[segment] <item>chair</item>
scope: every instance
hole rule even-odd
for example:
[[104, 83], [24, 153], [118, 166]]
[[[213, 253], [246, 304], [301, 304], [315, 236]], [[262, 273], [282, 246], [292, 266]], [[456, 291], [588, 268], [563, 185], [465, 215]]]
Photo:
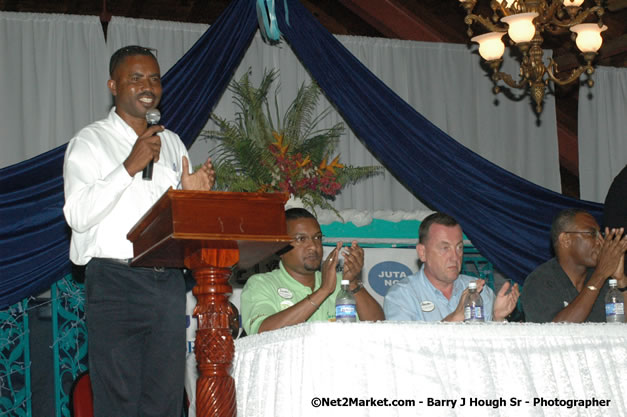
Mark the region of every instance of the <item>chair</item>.
[[94, 417], [93, 404], [93, 397], [90, 379], [88, 370], [77, 376], [72, 386], [70, 393], [70, 413], [71, 417]]

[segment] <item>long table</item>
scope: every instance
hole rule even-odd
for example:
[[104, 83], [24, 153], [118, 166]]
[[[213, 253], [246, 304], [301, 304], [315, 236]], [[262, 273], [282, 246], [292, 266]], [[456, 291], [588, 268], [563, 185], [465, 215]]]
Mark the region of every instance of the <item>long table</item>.
[[386, 322], [364, 323], [315, 323], [299, 325], [236, 340], [232, 374], [236, 382], [238, 415], [247, 417], [350, 416], [596, 416], [627, 416], [627, 324], [541, 324], [503, 323], [468, 324], [459, 323]]

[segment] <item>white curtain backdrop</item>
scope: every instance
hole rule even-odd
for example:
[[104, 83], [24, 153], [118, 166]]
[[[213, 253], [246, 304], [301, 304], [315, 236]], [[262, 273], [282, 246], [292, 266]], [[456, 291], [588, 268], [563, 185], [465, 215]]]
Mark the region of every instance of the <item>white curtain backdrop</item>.
[[[343, 36], [338, 36], [339, 40], [363, 63], [405, 100], [439, 127], [466, 146], [502, 167], [538, 184], [559, 192], [561, 188], [560, 184], [554, 98], [549, 95], [538, 126], [535, 115], [525, 99], [523, 103], [511, 101], [501, 96], [497, 106], [491, 90], [492, 83], [480, 66], [478, 55], [469, 51], [465, 46]], [[157, 49], [162, 72], [166, 72], [206, 29], [207, 25], [161, 22], [114, 17], [110, 23], [107, 37], [111, 52], [124, 45], [135, 43]], [[299, 86], [312, 79], [285, 42], [276, 47], [267, 46], [257, 34], [234, 76], [237, 80], [248, 70], [254, 83], [259, 83], [265, 70], [278, 68], [280, 72], [278, 99], [280, 112], [284, 111], [294, 97]], [[425, 210], [424, 206], [390, 174], [386, 174], [345, 189], [338, 197], [334, 205], [338, 209], [357, 208], [363, 210]], [[342, 140], [338, 149], [343, 161], [353, 165], [381, 165], [347, 127], [347, 134]], [[230, 120], [236, 112], [231, 93], [227, 90], [213, 112]], [[200, 164], [209, 154], [214, 144], [197, 140], [190, 153], [193, 164]], [[320, 126], [329, 127], [343, 119], [333, 110]], [[413, 155], [398, 163], [419, 163], [420, 155]], [[331, 105], [323, 98], [319, 104], [319, 112]], [[210, 122], [206, 129], [212, 129], [216, 126]]]
[[[462, 45], [457, 45], [339, 36], [342, 43], [393, 90], [431, 121], [461, 143], [500, 166], [535, 183], [556, 191], [560, 189], [554, 98], [548, 95], [541, 118], [537, 119], [526, 97], [520, 102], [514, 102], [501, 95], [496, 97], [491, 92], [492, 83], [484, 70], [480, 68], [478, 55]], [[41, 149], [27, 156], [12, 156], [4, 165], [20, 161], [66, 142], [77, 129], [101, 116], [102, 101], [111, 103], [106, 87], [108, 56], [122, 45], [137, 44], [156, 49], [162, 72], [166, 72], [207, 29], [207, 25], [144, 20], [113, 17], [108, 27], [107, 45], [96, 49], [71, 47], [67, 48], [77, 55], [37, 68], [44, 72], [57, 65], [65, 65], [73, 69], [81, 62], [99, 63], [81, 71], [83, 77], [92, 77], [88, 88], [75, 88], [72, 78], [58, 79], [56, 83], [36, 83], [33, 90], [54, 90], [52, 97], [64, 95], [63, 106], [57, 106], [59, 114], [55, 121], [70, 131], [57, 134], [58, 143], [38, 143]], [[258, 84], [265, 69], [279, 68], [280, 72], [279, 109], [283, 111], [295, 96], [297, 88], [311, 78], [285, 42], [274, 48], [265, 44], [257, 34], [234, 76], [238, 79], [250, 69], [252, 81]], [[424, 206], [386, 171], [386, 174], [347, 189], [336, 200], [335, 207], [341, 210], [351, 208], [362, 210], [425, 210]], [[379, 165], [377, 161], [347, 127], [347, 134], [342, 140], [338, 149], [343, 161], [352, 165]], [[26, 106], [14, 111], [14, 117], [9, 118], [2, 112], [2, 144], [31, 141], [40, 142], [40, 133], [30, 134], [10, 127], [19, 116], [33, 111]], [[229, 120], [235, 113], [232, 95], [227, 91], [213, 111]], [[197, 141], [190, 152], [193, 164], [199, 164], [205, 159], [213, 145], [203, 141]], [[25, 87], [17, 91], [17, 83], [11, 82], [3, 71], [1, 85], [13, 84], [15, 89], [8, 97], [29, 97]], [[22, 45], [24, 56], [30, 56], [46, 42], [42, 39], [30, 46]], [[342, 119], [333, 110], [320, 126], [330, 126]], [[420, 164], [421, 155], [409, 155], [401, 163]], [[57, 44], [51, 54], [53, 60], [65, 48]], [[70, 28], [77, 17], [60, 16]], [[85, 94], [91, 90], [104, 91], [103, 97]], [[36, 28], [23, 24], [22, 32], [35, 32]], [[75, 43], [85, 42], [86, 35], [76, 35]], [[324, 98], [319, 105], [320, 111], [330, 106]], [[99, 109], [79, 118], [86, 109]], [[72, 127], [67, 127], [67, 118], [72, 119]], [[94, 26], [100, 26], [94, 16]], [[508, 72], [517, 73], [513, 67]], [[31, 79], [41, 79], [34, 74]]]
[[578, 111], [578, 140], [581, 198], [603, 203], [612, 180], [627, 164], [627, 68], [598, 67], [593, 76], [595, 83], [594, 88], [580, 87]]
[[107, 43], [109, 56], [122, 47], [128, 45], [138, 45], [155, 49], [162, 75], [166, 73], [193, 45], [210, 26], [203, 24], [192, 24], [151, 20], [133, 19], [113, 16], [107, 28]]
[[66, 143], [77, 130], [92, 121], [103, 117], [108, 109], [108, 91], [106, 87], [108, 58], [101, 24], [97, 16], [78, 16], [0, 12], [0, 135], [0, 167], [8, 166], [36, 156]]

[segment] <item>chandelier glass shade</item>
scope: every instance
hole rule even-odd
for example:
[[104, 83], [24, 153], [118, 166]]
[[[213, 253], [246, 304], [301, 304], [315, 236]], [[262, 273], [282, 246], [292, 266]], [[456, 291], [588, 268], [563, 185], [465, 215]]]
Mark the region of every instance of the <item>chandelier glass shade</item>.
[[[607, 29], [602, 22], [603, 8], [601, 4], [602, 0], [594, 0], [594, 4], [583, 8], [584, 0], [490, 0], [492, 12], [491, 19], [473, 12], [478, 0], [459, 0], [466, 11], [465, 21], [471, 41], [479, 44], [479, 53], [491, 68], [495, 94], [500, 91], [499, 81], [504, 82], [509, 87], [528, 91], [534, 101], [536, 112], [540, 114], [546, 89], [550, 82], [563, 85], [577, 81], [584, 72], [588, 75], [587, 83], [591, 88], [594, 82], [588, 77], [595, 71], [592, 62], [602, 44], [601, 32]], [[548, 63], [544, 62], [542, 44], [544, 40], [543, 36], [558, 36], [571, 33], [577, 47], [582, 54], [584, 63], [567, 73], [559, 73], [556, 62], [551, 57]], [[519, 50], [521, 57], [519, 76], [518, 81], [506, 73], [500, 71], [505, 45], [502, 39], [506, 33], [510, 43]], [[472, 24], [476, 24], [491, 32], [473, 37]], [[595, 19], [595, 23], [583, 23], [590, 19]]]

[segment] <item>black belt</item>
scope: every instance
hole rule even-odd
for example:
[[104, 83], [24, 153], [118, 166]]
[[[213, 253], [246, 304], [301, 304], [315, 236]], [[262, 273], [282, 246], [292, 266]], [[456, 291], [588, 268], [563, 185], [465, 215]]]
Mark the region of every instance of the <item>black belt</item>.
[[[125, 259], [111, 258], [101, 258], [104, 259], [109, 260], [118, 263], [123, 264], [130, 267], [131, 266], [130, 264], [132, 260], [132, 258]], [[142, 267], [140, 268], [151, 269], [157, 272], [163, 272], [167, 269], [164, 267], [160, 267], [154, 266], [156, 267]]]

